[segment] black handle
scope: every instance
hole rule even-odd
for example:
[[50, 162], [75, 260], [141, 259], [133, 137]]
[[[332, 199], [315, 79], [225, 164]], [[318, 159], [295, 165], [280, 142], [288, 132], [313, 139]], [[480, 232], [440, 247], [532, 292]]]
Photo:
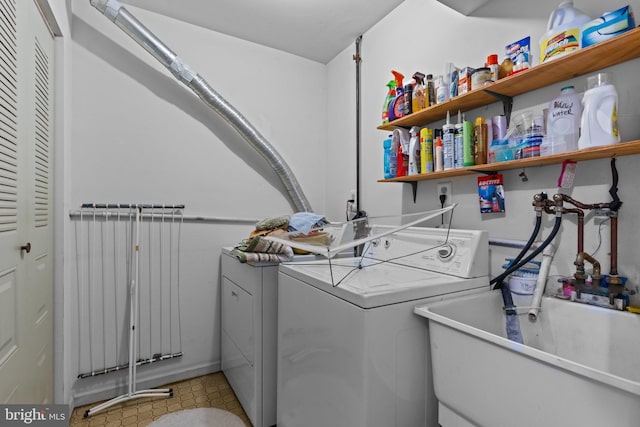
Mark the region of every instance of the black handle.
[[21, 251], [26, 251], [27, 254], [30, 253], [31, 249], [31, 244], [32, 243], [28, 242], [24, 245], [20, 247]]

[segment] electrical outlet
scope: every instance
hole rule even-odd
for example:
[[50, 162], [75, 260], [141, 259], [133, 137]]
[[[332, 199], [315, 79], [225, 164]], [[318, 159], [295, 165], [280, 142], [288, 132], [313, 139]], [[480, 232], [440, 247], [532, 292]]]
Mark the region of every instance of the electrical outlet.
[[441, 182], [437, 183], [437, 195], [436, 193], [437, 200], [440, 200], [440, 195], [444, 194], [446, 197], [444, 204], [444, 206], [448, 206], [452, 204], [452, 182], [448, 181], [449, 182]]

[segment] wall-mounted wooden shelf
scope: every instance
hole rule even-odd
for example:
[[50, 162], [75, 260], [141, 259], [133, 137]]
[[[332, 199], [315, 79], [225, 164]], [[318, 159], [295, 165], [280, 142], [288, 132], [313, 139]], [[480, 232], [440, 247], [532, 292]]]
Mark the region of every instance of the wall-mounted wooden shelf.
[[551, 165], [561, 163], [565, 160], [573, 160], [578, 161], [617, 157], [636, 154], [640, 154], [640, 140], [636, 140], [622, 143], [551, 155], [482, 165], [477, 165], [458, 169], [407, 176], [396, 178], [379, 180], [378, 182], [396, 182], [415, 183], [419, 181], [441, 179], [478, 173], [494, 173], [505, 170], [518, 169], [530, 167]]
[[499, 101], [491, 92], [507, 97], [514, 97], [544, 87], [640, 57], [640, 28], [636, 28], [614, 38], [580, 50], [568, 55], [536, 66], [478, 89], [443, 102], [378, 127], [381, 130], [392, 130], [397, 127], [423, 126], [446, 117], [447, 110], [453, 114], [456, 110], [467, 111]]

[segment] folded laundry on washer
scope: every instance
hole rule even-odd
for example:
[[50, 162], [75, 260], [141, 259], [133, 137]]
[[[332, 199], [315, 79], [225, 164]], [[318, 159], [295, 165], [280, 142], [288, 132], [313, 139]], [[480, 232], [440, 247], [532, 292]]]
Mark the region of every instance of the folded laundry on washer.
[[243, 263], [268, 262], [285, 262], [292, 261], [294, 256], [292, 248], [286, 245], [264, 239], [262, 236], [256, 236], [242, 242], [235, 247], [231, 252], [233, 256], [237, 257], [239, 261]]
[[310, 232], [314, 228], [318, 228], [324, 225], [328, 224], [328, 222], [324, 216], [320, 215], [310, 212], [300, 212], [292, 214], [289, 218], [289, 222], [288, 231], [300, 231], [305, 234]]

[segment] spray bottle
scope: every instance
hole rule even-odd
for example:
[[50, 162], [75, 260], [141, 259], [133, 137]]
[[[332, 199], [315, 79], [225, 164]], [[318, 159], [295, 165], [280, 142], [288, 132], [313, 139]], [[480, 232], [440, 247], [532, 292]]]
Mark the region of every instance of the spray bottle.
[[395, 80], [390, 80], [387, 84], [388, 89], [383, 106], [382, 111], [382, 123], [384, 124], [389, 122], [389, 107], [391, 103], [396, 96], [396, 84]]
[[395, 78], [396, 88], [396, 96], [391, 102], [389, 106], [388, 114], [388, 118], [390, 122], [396, 119], [404, 116], [404, 94], [403, 83], [404, 75], [397, 71], [393, 70], [391, 71]]
[[443, 155], [443, 170], [451, 170], [455, 168], [454, 161], [454, 144], [455, 126], [450, 123], [450, 114], [447, 110], [446, 124], [442, 127], [443, 135], [442, 139]]
[[420, 173], [420, 144], [419, 140], [420, 128], [414, 125], [410, 130], [409, 158], [408, 175], [416, 175]]
[[415, 81], [415, 85], [413, 90], [412, 105], [412, 112], [416, 112], [421, 110], [425, 108], [428, 104], [425, 84], [424, 81], [425, 75], [419, 72], [415, 72], [412, 77]]

